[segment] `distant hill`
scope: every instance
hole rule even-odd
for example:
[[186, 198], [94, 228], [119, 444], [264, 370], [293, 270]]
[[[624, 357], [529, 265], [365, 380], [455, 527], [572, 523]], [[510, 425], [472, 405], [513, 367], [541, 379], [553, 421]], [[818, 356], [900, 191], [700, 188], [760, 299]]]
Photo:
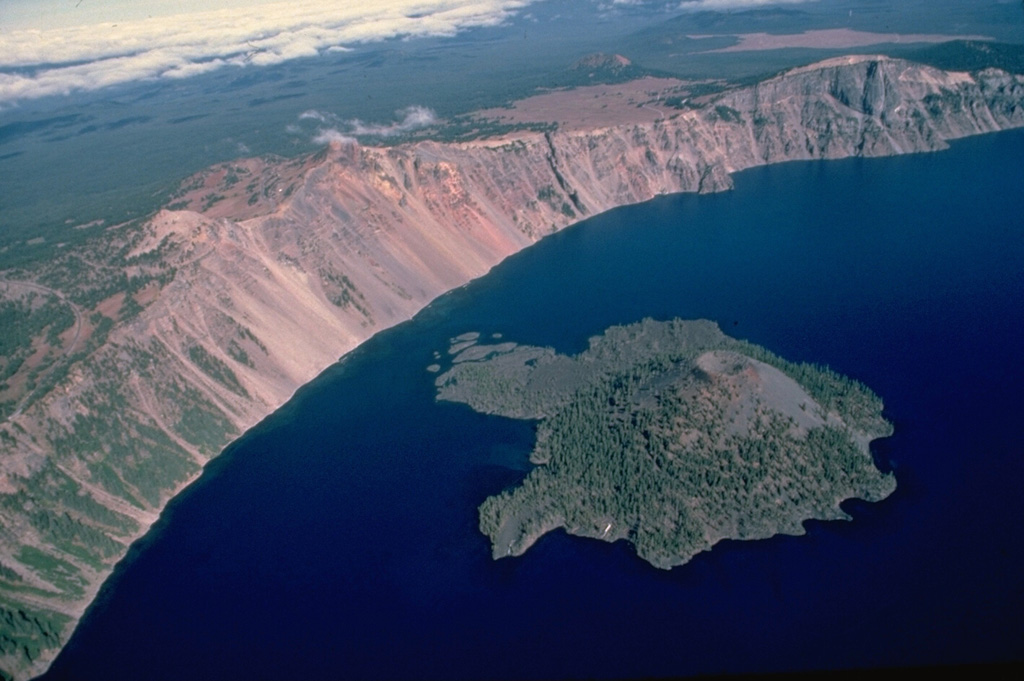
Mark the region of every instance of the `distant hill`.
[[607, 82], [619, 82], [636, 79], [649, 74], [649, 70], [635, 64], [628, 58], [619, 54], [593, 53], [580, 58], [570, 66], [569, 71], [575, 78], [582, 77], [584, 83]]
[[1024, 73], [1024, 44], [1017, 44], [960, 40], [925, 47], [908, 54], [908, 58], [945, 70], [956, 71], [973, 71], [989, 68], [996, 68], [1013, 73]]

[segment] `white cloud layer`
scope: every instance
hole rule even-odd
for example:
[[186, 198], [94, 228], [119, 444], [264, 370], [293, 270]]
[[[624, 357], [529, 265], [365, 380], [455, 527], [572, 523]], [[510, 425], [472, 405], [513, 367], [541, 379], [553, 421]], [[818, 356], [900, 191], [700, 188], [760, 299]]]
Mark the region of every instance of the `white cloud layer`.
[[[314, 110], [305, 111], [298, 116], [299, 121], [315, 121], [327, 127], [318, 127], [312, 139], [316, 144], [342, 144], [356, 141], [356, 136], [371, 136], [381, 138], [392, 137], [433, 125], [438, 120], [434, 111], [424, 106], [411, 106], [395, 112], [399, 120], [389, 124], [380, 124], [366, 123], [358, 119], [343, 121], [337, 116], [331, 113]], [[292, 134], [303, 134], [303, 129], [298, 126], [290, 125], [285, 130]]]
[[426, 107], [418, 106], [414, 106], [395, 112], [403, 118], [398, 122], [388, 125], [366, 124], [356, 118], [348, 123], [351, 128], [351, 135], [389, 137], [426, 127], [435, 123], [437, 119], [435, 113]]
[[0, 33], [0, 104], [52, 95], [62, 95], [140, 80], [187, 77], [230, 66], [267, 65], [341, 49], [351, 45], [397, 37], [450, 36], [466, 28], [496, 25], [535, 0], [377, 0], [365, 3], [309, 0], [274, 3], [105, 24], [44, 30], [24, 29]]
[[313, 137], [313, 142], [317, 144], [344, 145], [356, 143], [356, 139], [342, 133], [336, 129], [330, 128], [331, 129], [320, 130], [317, 135]]

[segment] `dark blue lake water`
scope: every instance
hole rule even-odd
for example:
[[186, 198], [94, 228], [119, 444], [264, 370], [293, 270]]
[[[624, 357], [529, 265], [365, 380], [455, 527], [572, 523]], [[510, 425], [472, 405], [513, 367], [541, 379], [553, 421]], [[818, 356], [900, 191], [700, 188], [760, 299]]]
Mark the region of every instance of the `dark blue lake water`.
[[[1024, 493], [1024, 361], [1024, 132], [968, 139], [937, 155], [773, 166], [738, 174], [735, 191], [719, 195], [670, 197], [600, 215], [508, 260], [487, 277], [442, 298], [412, 321], [369, 340], [211, 464], [205, 476], [171, 504], [162, 520], [125, 560], [52, 668], [51, 678], [128, 679], [459, 678], [647, 676], [1005, 660], [1024, 657]], [[673, 571], [658, 571], [635, 557], [629, 546], [549, 534], [521, 558], [494, 562], [475, 522], [479, 502], [525, 475], [533, 425], [476, 414], [463, 405], [436, 404], [428, 366], [450, 337], [468, 331], [504, 334], [506, 339], [576, 352], [607, 326], [645, 318], [713, 318], [726, 331], [794, 360], [821, 362], [868, 384], [882, 396], [896, 435], [875, 445], [877, 456], [895, 468], [899, 489], [881, 504], [846, 503], [854, 522], [809, 523], [807, 536], [722, 544]]]

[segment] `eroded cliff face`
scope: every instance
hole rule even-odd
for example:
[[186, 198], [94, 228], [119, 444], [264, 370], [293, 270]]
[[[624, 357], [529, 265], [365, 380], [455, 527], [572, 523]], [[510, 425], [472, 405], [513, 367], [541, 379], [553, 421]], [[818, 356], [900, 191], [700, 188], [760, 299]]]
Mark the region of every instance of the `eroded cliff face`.
[[611, 208], [674, 192], [712, 192], [732, 187], [730, 173], [754, 166], [792, 160], [884, 155], [939, 150], [958, 137], [1024, 126], [1024, 78], [993, 70], [972, 74], [948, 73], [884, 57], [847, 57], [801, 68], [756, 85], [690, 103], [693, 107], [654, 122], [584, 131], [519, 134], [502, 139], [450, 144], [427, 142], [389, 148], [338, 145], [314, 157], [273, 164], [251, 159], [197, 175], [171, 209], [156, 214], [128, 257], [135, 267], [161, 272], [160, 286], [127, 293], [142, 311], [114, 324], [104, 342], [72, 366], [56, 387], [0, 424], [0, 669], [21, 678], [45, 670], [116, 561], [153, 522], [168, 499], [190, 482], [225, 445], [287, 400], [297, 388], [376, 332], [409, 318], [440, 294], [482, 275], [503, 258], [568, 225]]

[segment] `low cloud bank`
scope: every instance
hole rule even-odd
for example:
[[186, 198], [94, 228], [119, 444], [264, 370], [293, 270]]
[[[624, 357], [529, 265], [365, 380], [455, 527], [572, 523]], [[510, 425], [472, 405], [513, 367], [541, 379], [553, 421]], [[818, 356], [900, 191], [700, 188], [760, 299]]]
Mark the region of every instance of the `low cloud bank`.
[[357, 119], [350, 121], [351, 133], [355, 135], [364, 136], [390, 137], [429, 126], [436, 122], [437, 118], [434, 112], [426, 107], [418, 106], [413, 106], [396, 112], [401, 117], [401, 121], [388, 125], [366, 124]]
[[221, 10], [99, 25], [46, 30], [16, 30], [0, 35], [0, 106], [25, 99], [92, 90], [139, 80], [188, 77], [227, 67], [265, 66], [343, 49], [351, 45], [397, 37], [451, 36], [467, 28], [497, 25], [535, 0], [418, 0], [378, 0], [372, 3], [340, 3], [333, 0], [317, 0], [305, 3], [279, 2]]
[[[314, 121], [320, 124], [313, 133], [312, 142], [319, 144], [342, 144], [355, 142], [357, 137], [367, 136], [381, 138], [389, 138], [433, 125], [438, 119], [434, 111], [424, 106], [411, 106], [394, 112], [399, 120], [388, 124], [368, 123], [358, 119], [343, 120], [331, 113], [314, 110], [305, 111], [298, 116], [299, 121]], [[303, 127], [291, 125], [285, 129], [292, 134], [304, 134]]]
[[313, 138], [313, 142], [317, 144], [328, 144], [339, 145], [357, 143], [356, 139], [340, 132], [336, 129], [321, 129]]

